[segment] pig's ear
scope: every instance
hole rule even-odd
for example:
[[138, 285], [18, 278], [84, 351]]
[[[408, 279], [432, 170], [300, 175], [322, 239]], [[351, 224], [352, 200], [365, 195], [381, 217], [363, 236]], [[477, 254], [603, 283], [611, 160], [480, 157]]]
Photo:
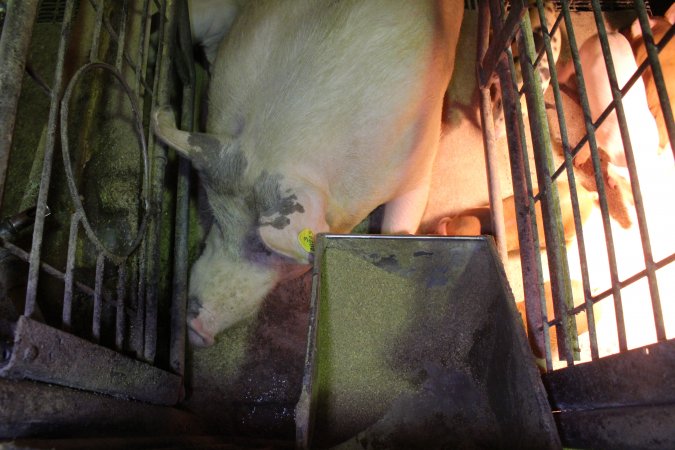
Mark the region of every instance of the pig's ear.
[[675, 25], [675, 3], [673, 3], [669, 8], [664, 15], [664, 17], [671, 25]]
[[184, 157], [190, 160], [198, 170], [203, 170], [208, 167], [209, 161], [213, 161], [212, 157], [217, 157], [221, 150], [228, 147], [230, 139], [208, 134], [182, 131], [176, 127], [176, 121], [173, 109], [169, 106], [165, 106], [157, 109], [153, 112], [153, 117], [152, 124], [154, 133], [164, 142], [176, 150]]
[[325, 204], [321, 197], [313, 193], [304, 190], [297, 192], [293, 191], [285, 200], [284, 207], [276, 211], [268, 211], [269, 215], [262, 215], [259, 219], [259, 236], [267, 248], [277, 253], [291, 258], [299, 263], [306, 264], [311, 262], [314, 251], [314, 242], [316, 234], [330, 231], [325, 219]]

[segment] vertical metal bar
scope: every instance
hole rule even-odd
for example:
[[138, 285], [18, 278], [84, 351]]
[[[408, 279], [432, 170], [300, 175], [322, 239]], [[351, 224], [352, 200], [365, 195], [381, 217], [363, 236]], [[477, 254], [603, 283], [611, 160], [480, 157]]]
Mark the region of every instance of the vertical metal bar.
[[[144, 358], [148, 361], [154, 361], [156, 353], [157, 330], [158, 284], [160, 268], [160, 247], [161, 221], [163, 206], [163, 190], [166, 164], [167, 160], [165, 147], [156, 141], [151, 133], [150, 140], [153, 151], [153, 169], [151, 185], [152, 192], [151, 199], [151, 210], [154, 214], [150, 221], [146, 243], [147, 275], [147, 284], [145, 304], [145, 323]], [[176, 0], [167, 0], [162, 5], [160, 13], [160, 50], [159, 70], [156, 71], [155, 90], [156, 95], [154, 100], [159, 104], [168, 104], [170, 99], [170, 73], [172, 57], [172, 47], [173, 39], [176, 34]]]
[[[508, 260], [502, 195], [499, 174], [497, 150], [495, 139], [494, 122], [492, 115], [492, 103], [488, 84], [480, 87], [481, 102], [480, 106], [485, 160], [488, 182], [492, 229], [495, 235], [500, 256], [504, 263]], [[476, 67], [478, 80], [490, 79], [492, 74], [483, 74], [481, 68], [489, 45], [490, 19], [487, 3], [482, 2], [479, 18], [479, 30]]]
[[126, 262], [119, 266], [118, 271], [117, 297], [116, 300], [116, 331], [115, 346], [118, 351], [122, 351], [124, 348], [124, 342], [126, 322], [125, 311], [126, 289]]
[[94, 301], [92, 323], [92, 337], [95, 342], [99, 342], [101, 335], [101, 325], [102, 303], [102, 298], [103, 278], [105, 266], [105, 256], [101, 252], [97, 259], [95, 278]]
[[30, 258], [24, 314], [29, 317], [34, 313], [40, 264], [40, 258], [46, 210], [46, 204], [50, 183], [59, 107], [59, 102], [63, 88], [63, 78], [65, 54], [70, 36], [75, 7], [75, 0], [70, 0], [67, 5], [61, 32], [59, 48], [57, 55], [53, 86], [51, 93], [50, 108], [45, 145], [44, 160], [40, 182]]
[[514, 63], [508, 52], [509, 59], [502, 62], [498, 67], [507, 135], [515, 203], [524, 294], [525, 299], [528, 336], [536, 358], [545, 359], [547, 372], [552, 370], [552, 362], [550, 348], [550, 342], [543, 284], [543, 277], [540, 256], [538, 234], [530, 175], [530, 170], [526, 150], [525, 131], [518, 97]]
[[621, 303], [621, 294], [619, 285], [617, 264], [609, 213], [609, 209], [595, 134], [595, 128], [593, 124], [581, 63], [570, 12], [569, 0], [562, 0], [561, 4], [568, 35], [569, 44], [575, 71], [579, 98], [583, 112], [588, 139], [598, 195], [608, 257], [615, 307], [618, 305], [621, 319], [618, 327], [620, 348], [626, 349], [625, 332]]
[[[585, 304], [586, 318], [588, 327], [591, 355], [592, 360], [599, 357], [592, 298], [583, 230], [577, 193], [575, 176], [563, 107], [557, 71], [555, 64], [550, 64], [551, 86], [553, 92], [561, 137], [564, 156], [564, 165], [567, 175], [570, 192], [577, 242], [579, 253]], [[537, 0], [537, 5], [544, 38], [546, 52], [548, 61], [555, 61], [550, 42], [551, 38], [547, 26], [543, 1]], [[557, 23], [562, 17], [562, 12], [558, 18]]]
[[92, 6], [96, 12], [96, 18], [91, 40], [92, 44], [89, 60], [90, 62], [99, 61], [98, 53], [99, 55], [100, 38], [103, 20], [103, 12], [104, 8], [103, 1], [105, 0], [89, 0]]
[[[673, 113], [665, 83], [665, 79], [662, 72], [658, 57], [657, 49], [651, 30], [644, 0], [634, 0], [634, 5], [642, 31], [644, 43], [647, 51], [647, 56], [649, 61], [663, 114], [672, 150], [675, 156], [675, 127]], [[673, 28], [673, 24], [671, 24], [671, 29]]]
[[561, 321], [557, 328], [558, 348], [562, 357], [564, 356], [568, 365], [573, 365], [578, 356], [578, 338], [575, 318], [567, 312], [573, 308], [572, 292], [564, 238], [557, 187], [550, 178], [553, 166], [550, 136], [538, 72], [534, 71], [533, 62], [535, 51], [529, 15], [526, 15], [521, 23], [521, 30], [517, 35], [520, 57], [521, 72], [523, 77], [523, 88], [526, 98], [539, 191], [546, 244], [546, 254], [548, 258], [551, 289], [556, 317]]
[[122, 0], [122, 10], [120, 20], [120, 27], [117, 38], [117, 51], [116, 55], [115, 66], [120, 73], [123, 73], [122, 65], [124, 60], [124, 56], [126, 35], [126, 27], [128, 7], [128, 0]]
[[[552, 370], [548, 331], [548, 327], [544, 325], [546, 318], [541, 310], [544, 296], [538, 245], [536, 222], [534, 218], [534, 206], [531, 200], [531, 187], [528, 176], [529, 170], [524, 149], [525, 145], [524, 127], [517, 93], [513, 62], [508, 50], [505, 57], [503, 53], [497, 65], [497, 73], [499, 77], [509, 152], [518, 228], [524, 293], [526, 302], [526, 317], [528, 336], [535, 357], [545, 360], [547, 371]], [[499, 0], [490, 0], [490, 9], [492, 36], [499, 36], [502, 13]], [[482, 2], [481, 15], [486, 11]]]
[[[619, 124], [625, 154], [627, 161], [638, 224], [642, 241], [643, 252], [646, 268], [647, 278], [651, 296], [655, 320], [657, 338], [661, 341], [666, 339], [665, 328], [663, 321], [658, 284], [656, 279], [655, 268], [647, 225], [634, 155], [622, 102], [622, 97], [618, 83], [610, 50], [603, 18], [601, 13], [599, 0], [592, 0], [594, 16], [602, 49], [614, 101], [615, 110]], [[627, 350], [625, 334], [625, 329], [622, 305], [618, 301], [621, 315], [617, 309], [617, 327], [624, 327], [623, 331], [619, 328], [619, 335], [620, 349], [623, 351]], [[620, 346], [622, 341], [624, 346]]]
[[[176, 221], [174, 251], [174, 268], [173, 291], [171, 310], [171, 328], [170, 361], [171, 368], [179, 375], [183, 375], [185, 371], [185, 353], [186, 321], [188, 274], [187, 262], [188, 258], [188, 242], [189, 183], [191, 166], [189, 160], [179, 156], [176, 202]], [[192, 130], [194, 121], [195, 84], [196, 77], [192, 52], [191, 34], [188, 8], [184, 1], [180, 1], [178, 19], [179, 37], [183, 51], [176, 57], [183, 58], [187, 67], [187, 73], [188, 79], [183, 80], [183, 98], [181, 124], [182, 129]]]
[[139, 105], [141, 112], [143, 109], [144, 101], [144, 97], [142, 89], [142, 80], [145, 76], [147, 64], [145, 60], [146, 40], [146, 35], [148, 28], [150, 25], [149, 4], [149, 0], [143, 0], [142, 17], [142, 24], [138, 41], [138, 55], [136, 75], [136, 82], [135, 91], [139, 97]]
[[[638, 182], [634, 167], [634, 155], [627, 147], [626, 152], [633, 191], [636, 209], [638, 213], [638, 222], [643, 243], [643, 248], [647, 277], [651, 295], [652, 306], [657, 340], [662, 341], [666, 340], [666, 335], [662, 309], [656, 276], [656, 266], [653, 259], [650, 240]], [[675, 126], [673, 126], [673, 116], [663, 75], [645, 9], [644, 0], [635, 0], [635, 6], [642, 30], [649, 61], [665, 121], [671, 145], [675, 142]], [[638, 198], [635, 198], [636, 190]], [[635, 178], [636, 183], [632, 184]]]
[[2, 66], [0, 73], [0, 206], [2, 205], [9, 155], [11, 150], [19, 98], [21, 91], [24, 71], [25, 67], [39, 0], [9, 1], [0, 39], [0, 62]]
[[70, 331], [72, 324], [72, 302], [73, 296], [74, 274], [75, 259], [77, 248], [77, 239], [80, 220], [80, 216], [77, 212], [71, 215], [71, 218], [67, 256], [64, 285], [64, 296], [63, 303], [62, 322], [64, 331]]

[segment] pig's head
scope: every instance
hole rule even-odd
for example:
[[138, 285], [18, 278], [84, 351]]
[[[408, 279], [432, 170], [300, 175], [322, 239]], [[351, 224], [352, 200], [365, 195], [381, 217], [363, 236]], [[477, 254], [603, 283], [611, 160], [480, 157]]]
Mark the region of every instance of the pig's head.
[[236, 140], [202, 133], [190, 133], [176, 129], [174, 115], [170, 108], [162, 108], [154, 114], [153, 123], [155, 134], [190, 160], [199, 172], [207, 193], [215, 221], [206, 239], [204, 251], [192, 267], [190, 277], [188, 318], [189, 338], [194, 345], [210, 346], [219, 332], [254, 314], [266, 296], [278, 282], [299, 276], [309, 268], [313, 232], [328, 231], [316, 200], [303, 189], [289, 189], [281, 186], [281, 177], [261, 170], [248, 182], [249, 164]]

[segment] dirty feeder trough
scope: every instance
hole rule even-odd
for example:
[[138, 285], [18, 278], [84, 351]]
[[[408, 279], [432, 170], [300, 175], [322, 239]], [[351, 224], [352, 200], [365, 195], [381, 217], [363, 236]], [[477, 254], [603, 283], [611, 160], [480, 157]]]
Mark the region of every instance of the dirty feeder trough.
[[558, 448], [560, 443], [546, 396], [504, 273], [491, 239], [399, 236], [321, 235], [317, 240], [307, 357], [301, 398], [296, 409], [297, 440], [300, 447], [320, 448], [337, 445], [341, 448], [446, 448], [469, 447], [524, 448]]

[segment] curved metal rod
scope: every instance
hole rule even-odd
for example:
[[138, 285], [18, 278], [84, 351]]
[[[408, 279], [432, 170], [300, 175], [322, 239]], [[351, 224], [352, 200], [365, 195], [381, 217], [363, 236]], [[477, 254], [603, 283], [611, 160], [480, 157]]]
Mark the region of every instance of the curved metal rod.
[[[130, 87], [116, 68], [109, 64], [98, 62], [92, 62], [84, 65], [76, 72], [70, 81], [61, 102], [61, 134], [62, 152], [67, 181], [72, 200], [76, 210], [80, 214], [82, 225], [88, 237], [98, 250], [105, 254], [108, 258], [117, 264], [122, 264], [131, 253], [138, 247], [144, 236], [148, 221], [149, 211], [149, 161], [146, 138], [143, 132], [143, 126], [141, 117], [135, 97]], [[74, 88], [85, 73], [95, 69], [104, 69], [113, 74], [123, 87], [130, 101], [136, 130], [139, 138], [143, 160], [143, 181], [141, 197], [144, 214], [136, 236], [131, 245], [121, 254], [116, 254], [103, 245], [94, 232], [90, 224], [80, 198], [73, 174], [70, 159], [68, 135], [69, 102], [73, 92]]]

